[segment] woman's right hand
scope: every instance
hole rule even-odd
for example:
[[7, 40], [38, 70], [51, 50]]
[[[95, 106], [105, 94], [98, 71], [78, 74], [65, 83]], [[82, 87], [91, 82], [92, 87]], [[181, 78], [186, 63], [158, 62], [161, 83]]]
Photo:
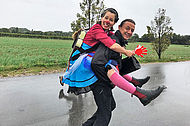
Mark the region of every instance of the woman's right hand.
[[129, 57], [130, 57], [135, 55], [135, 51], [133, 50], [134, 51], [128, 50], [124, 51], [126, 52], [125, 55]]
[[133, 56], [134, 54], [135, 56], [135, 51], [133, 50], [134, 51], [128, 50], [127, 50], [123, 47], [121, 47], [118, 43], [114, 43], [110, 48], [112, 50], [123, 54], [129, 57]]

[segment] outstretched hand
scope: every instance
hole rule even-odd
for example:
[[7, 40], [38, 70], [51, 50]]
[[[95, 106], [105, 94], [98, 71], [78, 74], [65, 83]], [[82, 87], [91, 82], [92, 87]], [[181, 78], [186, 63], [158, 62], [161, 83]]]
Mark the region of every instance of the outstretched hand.
[[[135, 49], [135, 53], [136, 55], [143, 57], [143, 55], [147, 55], [147, 50], [146, 47], [140, 45], [137, 45], [137, 48]], [[142, 55], [142, 54], [144, 54]]]

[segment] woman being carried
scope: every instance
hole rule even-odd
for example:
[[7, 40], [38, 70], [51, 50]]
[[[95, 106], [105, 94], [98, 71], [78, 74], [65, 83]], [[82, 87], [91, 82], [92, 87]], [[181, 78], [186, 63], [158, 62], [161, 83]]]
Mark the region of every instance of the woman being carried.
[[[119, 20], [117, 11], [116, 10], [112, 8], [107, 8], [101, 15], [101, 21], [91, 27], [85, 36], [82, 45], [82, 47], [75, 51], [72, 55], [70, 59], [70, 63], [68, 69], [60, 79], [61, 84], [63, 85], [64, 83], [69, 85], [70, 87], [68, 92], [72, 92], [76, 94], [87, 92], [91, 90], [89, 86], [95, 83], [98, 79], [94, 74], [94, 73], [91, 68], [91, 61], [96, 49], [99, 45], [99, 43], [103, 43], [106, 47], [110, 48], [110, 49], [123, 54], [127, 56], [132, 56], [133, 52], [122, 47], [117, 43], [108, 36], [110, 36], [114, 34], [109, 30], [113, 30], [113, 25]], [[131, 82], [138, 83], [145, 83], [148, 81], [149, 77], [146, 78], [141, 80], [138, 80], [134, 78]], [[86, 50], [90, 50], [91, 51], [86, 52]], [[83, 88], [83, 87], [87, 87], [88, 88]]]

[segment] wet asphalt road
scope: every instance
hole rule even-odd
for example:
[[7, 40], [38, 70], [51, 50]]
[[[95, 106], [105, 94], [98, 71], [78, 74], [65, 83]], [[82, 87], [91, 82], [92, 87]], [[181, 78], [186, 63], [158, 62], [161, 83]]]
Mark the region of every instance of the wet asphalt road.
[[[0, 126], [79, 126], [95, 112], [96, 108], [91, 91], [87, 94], [76, 96], [66, 93], [67, 89], [67, 86], [63, 87], [59, 86], [58, 77], [61, 73], [57, 74], [54, 74], [35, 76], [0, 79]], [[190, 61], [186, 62], [170, 63], [147, 64], [143, 65], [141, 69], [131, 74], [135, 77], [140, 78], [150, 75], [151, 77], [149, 81], [143, 88], [147, 89], [151, 89], [161, 85], [166, 85], [168, 88], [155, 100], [145, 107], [140, 103], [136, 97], [131, 97], [130, 94], [123, 91], [116, 87], [113, 91], [117, 106], [113, 113], [112, 119], [109, 126], [190, 126]]]

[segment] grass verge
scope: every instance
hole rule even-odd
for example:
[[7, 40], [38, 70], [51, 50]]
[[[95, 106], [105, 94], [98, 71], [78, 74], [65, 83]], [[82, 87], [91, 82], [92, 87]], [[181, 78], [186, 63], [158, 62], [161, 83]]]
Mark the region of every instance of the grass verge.
[[[5, 37], [0, 37], [0, 77], [5, 77], [25, 75], [41, 74], [48, 73], [59, 72], [64, 71], [65, 67], [66, 68], [69, 56], [72, 50], [71, 48], [72, 42], [72, 40], [65, 40], [43, 39], [20, 38]], [[163, 59], [159, 60], [157, 54], [153, 51], [150, 43], [141, 43], [137, 42], [139, 43], [129, 43], [129, 45], [127, 45], [127, 49], [133, 50], [138, 44], [142, 45], [146, 47], [148, 51], [148, 55], [144, 56], [143, 58], [139, 57], [136, 56], [140, 63], [166, 62], [172, 62], [185, 61], [190, 60], [190, 46], [178, 45], [170, 45], [168, 49], [164, 52], [162, 54], [162, 58]]]

